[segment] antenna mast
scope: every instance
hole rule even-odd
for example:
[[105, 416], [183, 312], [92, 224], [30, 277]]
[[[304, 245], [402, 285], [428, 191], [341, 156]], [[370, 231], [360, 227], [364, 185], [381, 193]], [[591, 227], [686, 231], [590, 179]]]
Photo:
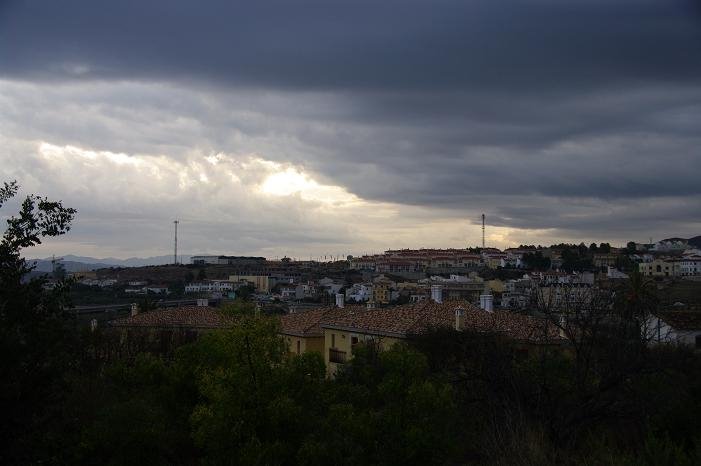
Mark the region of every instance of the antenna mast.
[[485, 246], [485, 214], [482, 214], [482, 247], [484, 250]]
[[178, 264], [177, 255], [177, 233], [179, 220], [176, 220], [172, 223], [174, 223], [174, 250], [174, 264], [176, 265]]

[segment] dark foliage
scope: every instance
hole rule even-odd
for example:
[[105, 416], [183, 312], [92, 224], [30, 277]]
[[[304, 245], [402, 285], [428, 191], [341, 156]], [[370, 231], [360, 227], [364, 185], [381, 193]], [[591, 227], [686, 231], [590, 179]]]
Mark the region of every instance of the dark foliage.
[[524, 254], [522, 260], [526, 268], [541, 271], [548, 270], [551, 265], [551, 260], [548, 258], [543, 256], [541, 251], [536, 251], [536, 252]]
[[[35, 435], [36, 430], [42, 431], [56, 420], [54, 407], [60, 403], [64, 385], [63, 375], [73, 367], [77, 342], [71, 317], [68, 311], [67, 284], [63, 281], [47, 282], [45, 278], [23, 279], [33, 270], [20, 255], [24, 249], [40, 244], [43, 238], [61, 235], [68, 231], [76, 211], [44, 198], [29, 194], [22, 202], [18, 213], [7, 220], [7, 227], [0, 242], [0, 353], [2, 357], [0, 365], [0, 409], [3, 414], [1, 437], [6, 446], [0, 449], [0, 461], [6, 464], [32, 461], [35, 455], [49, 455], [52, 439]], [[0, 188], [0, 207], [18, 193], [19, 186], [13, 181]]]

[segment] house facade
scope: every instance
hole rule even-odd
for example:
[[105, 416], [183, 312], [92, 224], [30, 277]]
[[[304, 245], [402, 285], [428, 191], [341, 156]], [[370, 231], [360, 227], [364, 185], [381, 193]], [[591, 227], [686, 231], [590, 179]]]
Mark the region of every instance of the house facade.
[[653, 344], [661, 344], [665, 343], [680, 344], [693, 348], [697, 351], [701, 351], [701, 313], [690, 311], [670, 311], [654, 315], [649, 319], [646, 330], [648, 341]]
[[358, 313], [363, 312], [367, 309], [363, 306], [344, 305], [342, 303], [341, 306], [316, 308], [284, 315], [280, 319], [280, 334], [283, 338], [287, 346], [288, 353], [297, 355], [312, 351], [324, 354], [326, 347], [324, 333], [321, 327], [323, 323], [348, 313]]
[[502, 334], [514, 340], [529, 343], [541, 343], [545, 341], [561, 341], [560, 334], [551, 328], [547, 335], [543, 335], [543, 327], [540, 321], [531, 317], [504, 311], [490, 311], [478, 308], [469, 302], [463, 301], [441, 302], [437, 293], [438, 300], [428, 300], [412, 304], [375, 309], [352, 313], [340, 313], [330, 317], [320, 324], [324, 334], [324, 358], [329, 376], [333, 377], [352, 357], [353, 350], [356, 345], [370, 341], [374, 342], [382, 350], [388, 349], [396, 343], [421, 334], [435, 328], [453, 328], [459, 331], [466, 330]]
[[680, 268], [680, 260], [659, 258], [650, 262], [646, 262], [638, 264], [639, 271], [643, 276], [652, 277], [673, 277], [680, 276], [681, 273]]
[[701, 276], [701, 256], [688, 256], [682, 258], [678, 261], [679, 269], [679, 275], [684, 277]]

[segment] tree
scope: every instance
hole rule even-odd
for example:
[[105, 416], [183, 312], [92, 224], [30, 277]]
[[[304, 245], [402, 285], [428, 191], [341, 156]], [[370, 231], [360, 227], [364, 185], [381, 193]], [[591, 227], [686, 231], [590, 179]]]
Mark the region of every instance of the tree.
[[310, 353], [290, 358], [285, 357], [286, 344], [278, 335], [277, 321], [264, 318], [242, 317], [234, 327], [227, 331], [208, 334], [191, 347], [184, 348], [178, 355], [178, 364], [189, 379], [195, 381], [200, 401], [194, 408], [191, 417], [194, 441], [203, 450], [206, 464], [293, 464], [301, 439], [314, 428], [314, 424], [320, 413], [325, 368], [320, 353]]
[[53, 266], [52, 277], [57, 280], [61, 280], [65, 279], [67, 274], [65, 266], [60, 262], [56, 261], [51, 261], [53, 262]]
[[616, 261], [615, 266], [618, 270], [628, 273], [638, 270], [638, 266], [629, 256], [625, 254], [621, 254], [616, 257]]
[[158, 303], [149, 297], [148, 293], [143, 296], [138, 304], [139, 312], [148, 312], [154, 310], [158, 308]]
[[537, 312], [544, 317], [543, 336], [554, 329], [565, 339], [572, 357], [563, 359], [561, 354], [542, 352], [531, 368], [532, 378], [524, 392], [544, 404], [538, 409], [548, 413], [547, 425], [555, 441], [560, 441], [605, 421], [641, 425], [649, 414], [650, 407], [630, 395], [636, 381], [660, 375], [666, 370], [652, 359], [649, 347], [650, 333], [648, 326], [651, 314], [656, 311], [658, 302], [653, 285], [635, 271], [627, 281], [610, 290], [587, 288], [562, 289], [558, 299], [553, 300], [538, 291], [537, 298]]
[[426, 356], [405, 344], [397, 343], [386, 351], [380, 350], [381, 343], [369, 341], [356, 347], [350, 360], [330, 387], [328, 412], [321, 420], [318, 430], [306, 438], [298, 456], [303, 464], [331, 464], [343, 457], [342, 464], [446, 464], [456, 448], [461, 448], [455, 428], [458, 421], [452, 386], [431, 376]]
[[234, 301], [230, 303], [225, 304], [220, 308], [221, 312], [228, 315], [237, 316], [252, 316], [257, 313], [257, 309], [256, 304], [249, 301], [246, 301], [241, 298], [239, 298]]
[[[26, 282], [25, 278], [33, 268], [22, 257], [22, 250], [41, 244], [43, 238], [60, 236], [70, 230], [70, 225], [77, 211], [58, 202], [34, 195], [29, 195], [21, 202], [19, 213], [7, 219], [7, 227], [0, 241], [0, 355], [0, 408], [4, 414], [0, 435], [11, 444], [0, 450], [0, 459], [4, 464], [25, 463], [42, 454], [45, 444], [40, 427], [51, 421], [50, 405], [62, 391], [62, 374], [75, 364], [76, 333], [69, 307], [68, 286], [61, 281], [51, 288], [45, 287], [46, 279], [36, 278]], [[0, 187], [0, 208], [19, 192], [19, 185], [13, 181]]]
[[551, 260], [548, 258], [543, 256], [541, 251], [537, 251], [533, 253], [528, 253], [524, 254], [522, 260], [526, 268], [540, 271], [549, 269], [551, 265]]
[[568, 272], [578, 271], [580, 272], [593, 269], [593, 262], [588, 250], [583, 243], [580, 246], [571, 248], [565, 248], [562, 252], [562, 269]]
[[241, 286], [237, 288], [235, 292], [237, 297], [240, 299], [245, 301], [250, 299], [253, 295], [255, 292], [255, 288], [254, 286], [249, 284], [250, 285]]

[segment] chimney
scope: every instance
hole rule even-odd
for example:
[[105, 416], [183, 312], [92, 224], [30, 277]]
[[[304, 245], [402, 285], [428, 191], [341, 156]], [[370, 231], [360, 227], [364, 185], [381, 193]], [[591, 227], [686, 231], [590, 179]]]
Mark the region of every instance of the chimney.
[[567, 329], [567, 320], [565, 316], [566, 315], [561, 315], [559, 321], [559, 331], [558, 333], [561, 338], [567, 338], [566, 327]]
[[431, 298], [434, 302], [438, 303], [442, 303], [442, 285], [435, 284], [431, 286]]
[[464, 326], [465, 313], [464, 309], [460, 308], [456, 308], [455, 311], [455, 330], [460, 331]]
[[484, 294], [480, 295], [480, 308], [486, 311], [487, 312], [493, 312], [493, 295], [491, 294]]
[[344, 301], [345, 295], [341, 293], [337, 293], [335, 296], [336, 307], [340, 308], [344, 308]]
[[130, 309], [130, 313], [131, 317], [132, 317], [136, 316], [139, 312], [139, 308], [138, 304], [134, 303], [132, 303]]
[[204, 298], [205, 299], [200, 298], [202, 299], [197, 299], [197, 307], [207, 307], [209, 306], [208, 299]]

